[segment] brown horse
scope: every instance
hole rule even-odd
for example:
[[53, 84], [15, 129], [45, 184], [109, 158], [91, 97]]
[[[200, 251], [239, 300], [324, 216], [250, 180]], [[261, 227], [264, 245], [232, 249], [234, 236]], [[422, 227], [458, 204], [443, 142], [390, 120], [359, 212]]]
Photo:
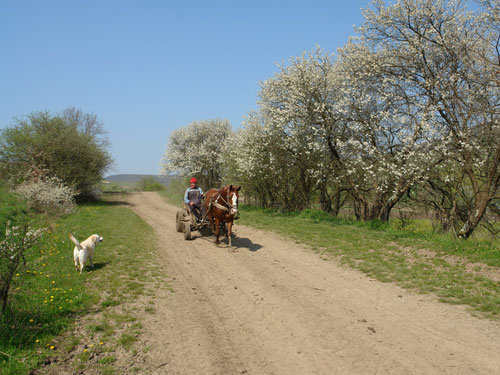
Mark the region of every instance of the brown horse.
[[215, 238], [215, 243], [219, 245], [220, 227], [220, 223], [226, 223], [226, 237], [228, 237], [229, 247], [231, 247], [232, 228], [234, 217], [238, 212], [238, 193], [241, 187], [234, 185], [227, 185], [219, 190], [213, 188], [207, 191], [204, 196], [204, 204], [207, 211], [207, 217], [211, 224], [211, 228]]

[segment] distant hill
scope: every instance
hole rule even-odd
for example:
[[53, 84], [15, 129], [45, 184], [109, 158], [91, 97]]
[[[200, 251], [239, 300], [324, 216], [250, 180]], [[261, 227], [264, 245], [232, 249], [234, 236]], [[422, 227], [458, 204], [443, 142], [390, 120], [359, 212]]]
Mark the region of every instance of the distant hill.
[[172, 177], [168, 176], [165, 177], [156, 175], [140, 174], [118, 174], [114, 175], [108, 176], [104, 178], [106, 181], [120, 183], [135, 183], [145, 177], [153, 177], [157, 181], [167, 186]]

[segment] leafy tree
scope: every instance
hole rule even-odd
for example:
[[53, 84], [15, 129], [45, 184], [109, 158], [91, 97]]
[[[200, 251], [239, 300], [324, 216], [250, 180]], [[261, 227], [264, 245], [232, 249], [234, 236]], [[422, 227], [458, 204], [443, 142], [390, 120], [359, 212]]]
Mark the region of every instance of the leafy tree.
[[67, 124], [74, 126], [80, 133], [91, 137], [95, 143], [103, 149], [106, 149], [111, 145], [107, 137], [107, 133], [102, 122], [98, 119], [97, 115], [90, 113], [85, 113], [81, 110], [73, 107], [69, 107], [63, 111], [61, 116]]
[[[102, 126], [92, 115], [84, 115], [78, 110], [68, 110], [61, 115], [52, 116], [47, 112], [33, 112], [23, 119], [16, 119], [13, 126], [3, 129], [0, 133], [0, 169], [3, 176], [13, 179], [16, 183], [20, 183], [27, 179], [36, 180], [47, 174], [61, 180], [64, 184], [77, 190], [80, 196], [91, 196], [100, 182], [105, 171], [110, 167], [112, 160], [107, 148], [107, 141], [103, 135]], [[79, 114], [84, 118], [72, 118], [68, 113]], [[93, 125], [89, 125], [85, 118], [94, 118]]]

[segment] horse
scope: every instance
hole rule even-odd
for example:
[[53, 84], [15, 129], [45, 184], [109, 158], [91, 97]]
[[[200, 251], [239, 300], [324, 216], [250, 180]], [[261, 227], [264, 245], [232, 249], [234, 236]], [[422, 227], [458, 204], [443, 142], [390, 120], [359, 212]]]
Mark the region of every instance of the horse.
[[213, 188], [207, 191], [204, 195], [204, 203], [210, 225], [215, 238], [215, 244], [219, 246], [220, 224], [225, 222], [227, 227], [226, 232], [226, 237], [228, 237], [229, 246], [231, 249], [231, 244], [232, 228], [234, 217], [238, 212], [238, 193], [241, 187], [242, 186], [231, 185], [227, 185], [219, 190]]

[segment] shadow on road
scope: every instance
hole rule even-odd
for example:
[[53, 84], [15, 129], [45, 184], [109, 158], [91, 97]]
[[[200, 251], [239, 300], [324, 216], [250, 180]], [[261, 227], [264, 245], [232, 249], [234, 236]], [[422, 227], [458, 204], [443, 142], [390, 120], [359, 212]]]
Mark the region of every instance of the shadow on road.
[[[232, 246], [235, 250], [238, 249], [247, 249], [253, 252], [257, 251], [263, 247], [261, 244], [253, 243], [250, 239], [246, 238], [238, 237], [233, 233], [232, 242]], [[210, 228], [206, 227], [203, 227], [198, 230], [199, 234], [194, 231], [193, 230], [191, 239], [201, 238], [209, 241], [213, 242], [214, 237]], [[228, 245], [228, 239], [222, 234], [220, 238], [220, 243], [224, 245]]]
[[250, 239], [246, 238], [237, 237], [233, 237], [232, 242], [233, 247], [238, 248], [245, 248], [253, 252], [257, 251], [263, 247], [262, 245], [255, 243], [253, 243]]
[[92, 202], [91, 204], [103, 206], [113, 206], [117, 205], [122, 206], [133, 206], [135, 205], [131, 203], [125, 199], [125, 197], [126, 193], [111, 193], [109, 192], [102, 195], [104, 199], [98, 200], [100, 201]]

